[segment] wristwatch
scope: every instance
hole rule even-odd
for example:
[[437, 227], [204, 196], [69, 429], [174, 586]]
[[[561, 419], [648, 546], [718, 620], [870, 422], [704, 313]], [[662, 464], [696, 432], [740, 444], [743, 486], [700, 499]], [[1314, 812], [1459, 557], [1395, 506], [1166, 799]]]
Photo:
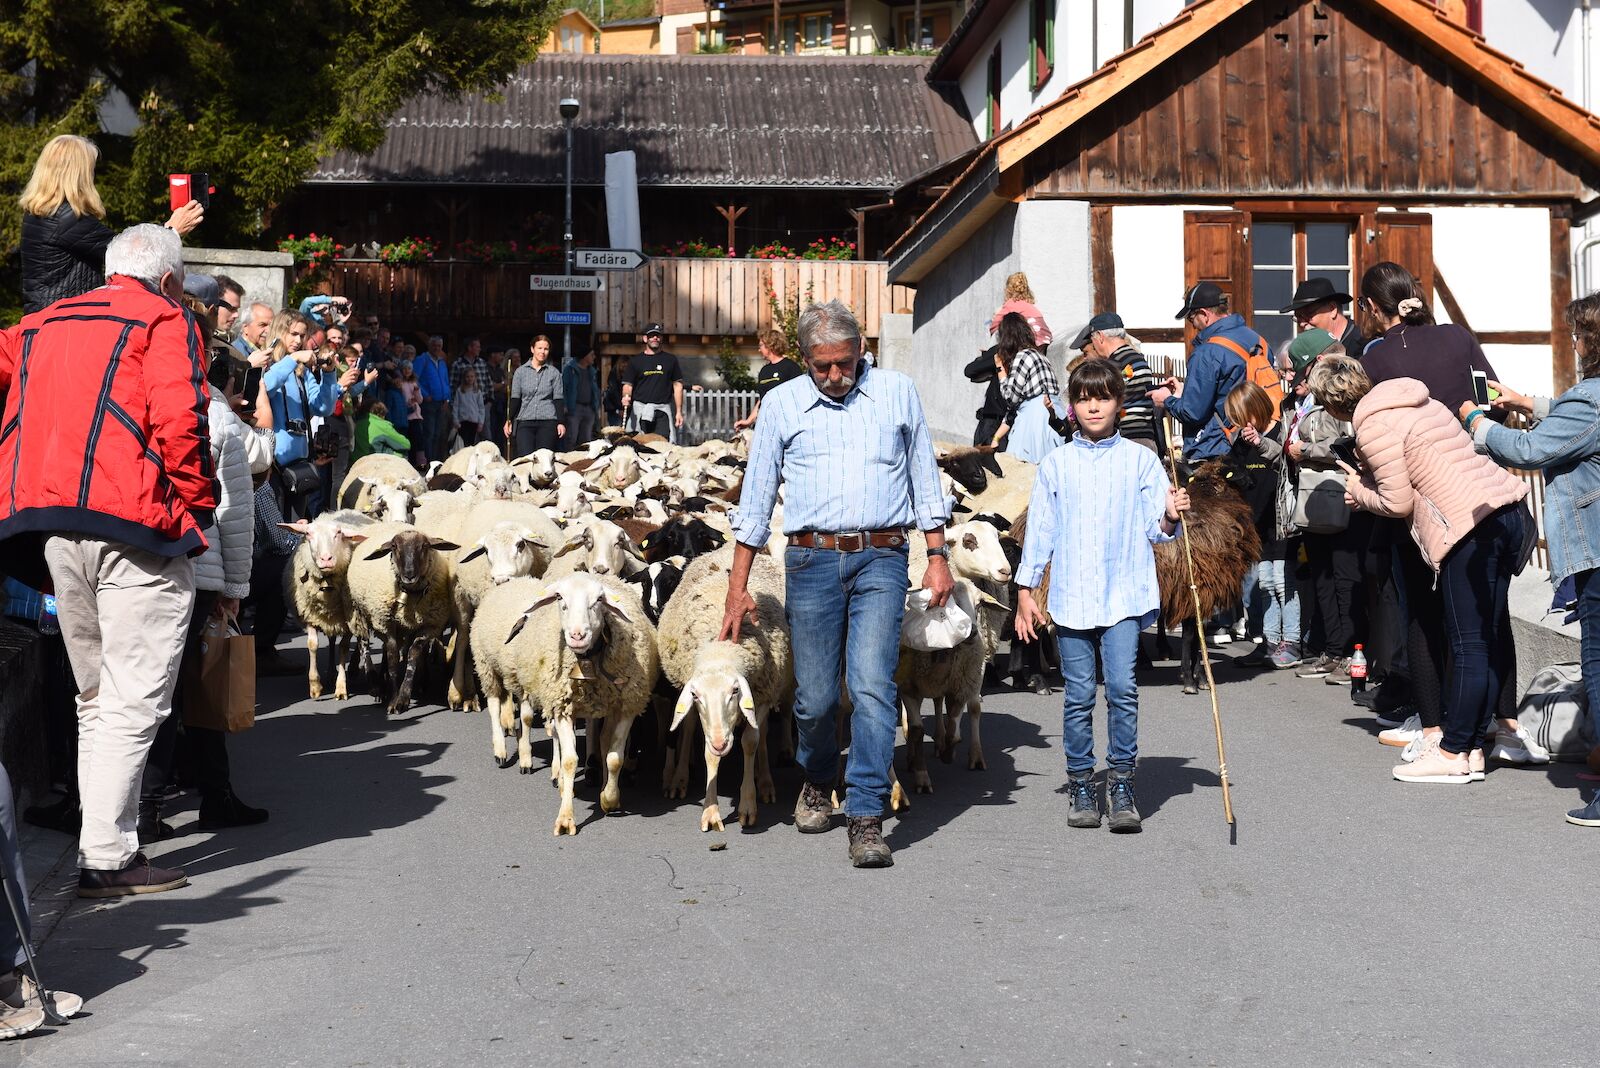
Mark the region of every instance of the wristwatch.
[[943, 559], [948, 563], [949, 557], [949, 548], [948, 544], [943, 544], [937, 547], [931, 547], [927, 549], [927, 556], [937, 556]]

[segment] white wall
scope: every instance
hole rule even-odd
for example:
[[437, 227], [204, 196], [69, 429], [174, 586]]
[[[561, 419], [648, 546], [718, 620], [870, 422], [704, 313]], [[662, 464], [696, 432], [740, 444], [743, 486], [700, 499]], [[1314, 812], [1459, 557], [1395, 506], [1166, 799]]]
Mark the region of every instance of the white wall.
[[1004, 278], [1014, 270], [1026, 270], [1040, 307], [1057, 340], [1049, 352], [1059, 372], [1070, 333], [1090, 318], [1092, 285], [1090, 274], [1088, 204], [1075, 201], [1035, 201], [1008, 207], [919, 283], [914, 310], [913, 355], [901, 368], [914, 377], [935, 438], [968, 443], [976, 422], [973, 412], [983, 401], [984, 389], [967, 381], [962, 372], [965, 365], [993, 342], [986, 327], [1003, 300]]
[[[1522, 63], [1530, 72], [1560, 89], [1567, 97], [1592, 109], [1593, 101], [1585, 102], [1583, 98], [1583, 65], [1586, 52], [1582, 38], [1581, 0], [1487, 0], [1483, 5], [1483, 35], [1491, 45]], [[1600, 10], [1590, 14], [1590, 20], [1600, 20]]]

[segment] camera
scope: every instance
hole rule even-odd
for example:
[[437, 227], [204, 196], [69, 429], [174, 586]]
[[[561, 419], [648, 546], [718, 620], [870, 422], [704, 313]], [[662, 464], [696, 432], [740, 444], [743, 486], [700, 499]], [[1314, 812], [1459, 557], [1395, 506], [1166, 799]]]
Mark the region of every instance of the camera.
[[297, 420], [291, 419], [285, 421], [283, 429], [290, 434], [296, 436], [304, 437], [308, 435], [310, 431], [309, 422], [306, 420]]
[[336, 456], [339, 448], [339, 440], [332, 428], [324, 426], [317, 431], [312, 441], [312, 451], [316, 459], [331, 459]]

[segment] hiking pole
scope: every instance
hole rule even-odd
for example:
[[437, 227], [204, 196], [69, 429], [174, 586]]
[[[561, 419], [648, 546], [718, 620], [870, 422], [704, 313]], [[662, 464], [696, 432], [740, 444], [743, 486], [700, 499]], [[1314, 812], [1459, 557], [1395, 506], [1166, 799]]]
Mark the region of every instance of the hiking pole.
[[65, 1026], [70, 1021], [56, 1010], [53, 992], [42, 982], [27, 932], [28, 928], [23, 921], [23, 917], [18, 905], [20, 891], [13, 893], [11, 864], [0, 863], [0, 879], [11, 915], [39, 996], [41, 1006], [48, 1020], [54, 1025]]
[[[1186, 522], [1180, 517], [1181, 541], [1186, 562], [1195, 620], [1204, 671], [1209, 693], [1218, 754], [1219, 771], [1225, 819], [1231, 827], [1235, 822], [1231, 801], [1230, 785], [1225, 755], [1223, 733], [1216, 687], [1211, 664], [1198, 591], [1191, 545]], [[1179, 485], [1175, 458], [1169, 448], [1168, 461], [1174, 487]]]

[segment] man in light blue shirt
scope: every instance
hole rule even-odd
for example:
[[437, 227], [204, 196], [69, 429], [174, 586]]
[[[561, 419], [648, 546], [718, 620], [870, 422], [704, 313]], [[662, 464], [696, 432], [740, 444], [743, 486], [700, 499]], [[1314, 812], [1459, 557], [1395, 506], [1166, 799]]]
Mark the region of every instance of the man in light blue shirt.
[[892, 855], [882, 836], [882, 815], [889, 797], [898, 705], [895, 672], [908, 575], [908, 527], [917, 527], [927, 540], [929, 565], [923, 584], [942, 605], [954, 587], [944, 554], [944, 527], [948, 514], [929, 432], [915, 386], [904, 374], [867, 367], [859, 325], [846, 307], [837, 300], [808, 307], [798, 322], [799, 345], [809, 373], [773, 389], [763, 401], [733, 530], [737, 542], [721, 636], [735, 640], [744, 621], [759, 622], [746, 585], [754, 554], [765, 543], [780, 481], [785, 485], [786, 615], [792, 639], [797, 685], [795, 716], [800, 736], [798, 759], [806, 778], [796, 808], [796, 826], [803, 834], [827, 831], [831, 821], [830, 787], [839, 757], [835, 724], [843, 672], [853, 704], [845, 802], [851, 863], [860, 868], [892, 865]]

